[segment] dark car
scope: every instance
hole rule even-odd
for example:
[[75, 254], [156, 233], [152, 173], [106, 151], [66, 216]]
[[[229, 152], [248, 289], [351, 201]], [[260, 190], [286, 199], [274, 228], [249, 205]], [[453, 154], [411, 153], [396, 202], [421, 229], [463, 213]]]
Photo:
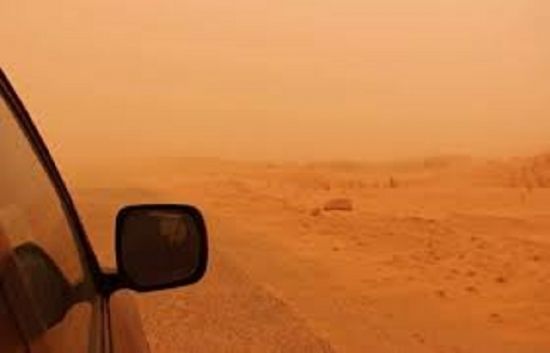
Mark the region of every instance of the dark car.
[[39, 353], [53, 352], [90, 353], [104, 352], [123, 353], [140, 353], [149, 351], [139, 316], [130, 291], [119, 291], [124, 288], [142, 292], [171, 288], [191, 284], [200, 280], [206, 271], [207, 257], [206, 229], [202, 215], [196, 208], [184, 205], [132, 205], [123, 208], [117, 215], [115, 241], [118, 270], [108, 271], [101, 268], [91, 247], [69, 194], [37, 130], [4, 73], [0, 70], [0, 331], [0, 353], [26, 352]]

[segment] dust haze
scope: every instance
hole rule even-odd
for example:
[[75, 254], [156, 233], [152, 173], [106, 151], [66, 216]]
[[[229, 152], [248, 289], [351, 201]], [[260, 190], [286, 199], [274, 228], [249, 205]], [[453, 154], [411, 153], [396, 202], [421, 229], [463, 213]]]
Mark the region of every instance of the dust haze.
[[24, 96], [28, 106], [60, 158], [72, 159], [139, 154], [157, 154], [250, 159], [306, 160], [311, 159], [385, 159], [444, 154], [506, 155], [512, 153], [531, 153], [549, 147], [550, 122], [548, 118], [550, 26], [546, 20], [549, 9], [547, 2], [539, 1], [377, 1], [280, 2], [274, 3], [240, 0], [225, 4], [208, 1], [133, 1], [131, 5], [124, 2], [100, 1], [60, 1], [55, 6], [27, 0], [4, 2], [0, 27], [4, 44], [2, 63]]
[[25, 0], [7, 1], [1, 5], [2, 65], [14, 83], [46, 139], [70, 187], [102, 265], [113, 266], [113, 217], [123, 204], [141, 202], [177, 202], [197, 205], [205, 212], [211, 234], [212, 262], [205, 281], [190, 288], [139, 297], [139, 305], [153, 353], [176, 352], [429, 352], [540, 353], [550, 351], [550, 239], [550, 107], [550, 7], [546, 1], [436, 1], [232, 1], [58, 1], [55, 5]]

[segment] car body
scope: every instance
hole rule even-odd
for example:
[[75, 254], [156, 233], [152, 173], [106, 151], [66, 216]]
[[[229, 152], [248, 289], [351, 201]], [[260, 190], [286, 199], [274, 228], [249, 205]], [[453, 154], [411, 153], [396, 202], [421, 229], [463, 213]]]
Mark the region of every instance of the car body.
[[34, 353], [72, 352], [77, 353], [145, 353], [149, 350], [132, 292], [125, 289], [141, 292], [179, 287], [197, 282], [205, 274], [208, 255], [206, 229], [201, 213], [195, 207], [183, 205], [134, 205], [123, 208], [116, 218], [116, 235], [117, 271], [108, 271], [100, 267], [67, 189], [39, 133], [3, 71], [0, 70], [0, 352], [11, 353], [27, 352]]

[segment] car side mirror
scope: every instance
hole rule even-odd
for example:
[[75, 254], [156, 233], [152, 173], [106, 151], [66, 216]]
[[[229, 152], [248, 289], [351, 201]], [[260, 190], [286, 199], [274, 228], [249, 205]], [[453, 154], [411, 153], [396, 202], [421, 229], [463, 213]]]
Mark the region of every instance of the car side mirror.
[[172, 288], [192, 284], [200, 280], [203, 276], [207, 267], [207, 233], [204, 220], [199, 210], [191, 206], [181, 205], [133, 205], [125, 207], [119, 211], [116, 221], [116, 258], [118, 270], [117, 278], [118, 288], [127, 288], [142, 292]]

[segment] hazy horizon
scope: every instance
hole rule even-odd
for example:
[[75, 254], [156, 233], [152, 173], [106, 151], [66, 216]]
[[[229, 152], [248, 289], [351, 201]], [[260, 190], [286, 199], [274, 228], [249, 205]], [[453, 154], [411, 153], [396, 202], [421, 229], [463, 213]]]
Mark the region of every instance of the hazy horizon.
[[6, 49], [0, 63], [15, 85], [56, 156], [65, 160], [108, 156], [122, 158], [133, 154], [198, 156], [231, 159], [308, 160], [382, 160], [458, 154], [492, 156], [535, 153], [550, 148], [550, 41], [550, 24], [543, 16], [550, 8], [544, 1], [417, 1], [331, 1], [322, 3], [296, 2], [264, 3], [244, 0], [228, 3], [205, 1], [158, 1], [154, 5], [137, 0], [130, 5], [108, 1], [62, 1], [56, 6], [23, 0], [3, 3], [0, 28]]

